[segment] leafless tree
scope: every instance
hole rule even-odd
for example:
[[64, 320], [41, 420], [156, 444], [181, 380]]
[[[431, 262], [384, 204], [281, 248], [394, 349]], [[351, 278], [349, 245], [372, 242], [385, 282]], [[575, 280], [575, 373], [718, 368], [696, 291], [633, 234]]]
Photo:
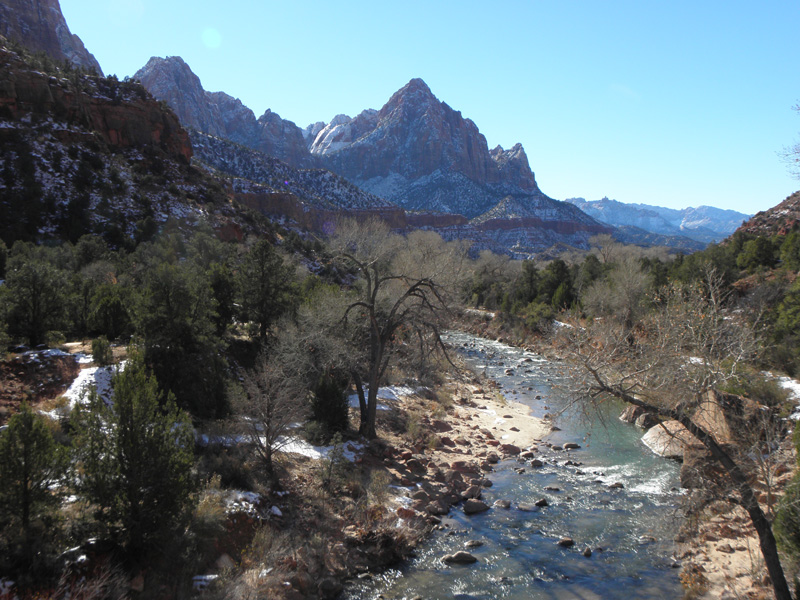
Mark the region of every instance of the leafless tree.
[[342, 320], [350, 340], [355, 346], [362, 345], [365, 351], [365, 359], [362, 364], [351, 364], [351, 373], [358, 394], [360, 407], [360, 433], [368, 439], [376, 438], [376, 416], [378, 388], [392, 359], [399, 349], [413, 344], [424, 351], [432, 345], [443, 349], [440, 332], [455, 286], [462, 274], [466, 255], [464, 245], [458, 242], [445, 243], [435, 233], [418, 231], [405, 237], [392, 233], [384, 222], [377, 221], [359, 222], [341, 221], [331, 244], [338, 261], [357, 275]]
[[[800, 142], [797, 142], [789, 146], [784, 147], [781, 153], [781, 157], [788, 167], [790, 172], [795, 178], [800, 179]], [[800, 115], [800, 104], [796, 104], [793, 108]]]
[[778, 599], [787, 600], [791, 597], [781, 565], [771, 525], [758, 502], [754, 488], [758, 467], [746, 452], [733, 452], [718, 440], [709, 424], [697, 417], [702, 404], [709, 401], [709, 392], [741, 375], [743, 366], [755, 357], [758, 350], [758, 339], [752, 326], [740, 314], [727, 310], [720, 280], [713, 271], [708, 271], [703, 285], [693, 288], [673, 286], [652, 299], [656, 308], [633, 324], [621, 319], [607, 318], [584, 327], [576, 321], [574, 328], [562, 328], [562, 346], [583, 369], [583, 392], [596, 402], [612, 397], [680, 423], [705, 449], [727, 477], [730, 484], [727, 488], [747, 512], [759, 536], [761, 550]]
[[289, 433], [296, 423], [302, 422], [307, 412], [307, 388], [301, 378], [300, 374], [281, 352], [280, 342], [269, 354], [263, 351], [256, 358], [254, 368], [246, 372], [243, 377], [243, 395], [235, 402], [235, 408], [241, 420], [241, 428], [249, 435], [249, 439], [262, 462], [269, 478], [275, 478], [274, 455], [291, 440]]

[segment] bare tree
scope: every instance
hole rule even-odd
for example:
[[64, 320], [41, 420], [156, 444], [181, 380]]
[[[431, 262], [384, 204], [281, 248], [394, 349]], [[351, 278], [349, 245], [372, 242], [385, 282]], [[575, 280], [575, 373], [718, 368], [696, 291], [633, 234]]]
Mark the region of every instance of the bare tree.
[[753, 328], [741, 316], [726, 309], [720, 280], [713, 271], [708, 271], [704, 285], [699, 288], [674, 287], [666, 290], [656, 300], [656, 309], [635, 323], [609, 318], [585, 327], [562, 328], [564, 347], [581, 366], [584, 372], [583, 391], [596, 402], [612, 397], [678, 422], [701, 444], [727, 477], [730, 491], [749, 516], [759, 536], [761, 550], [778, 599], [787, 600], [791, 597], [781, 565], [771, 525], [758, 502], [754, 489], [759, 466], [744, 452], [732, 452], [719, 441], [707, 423], [697, 417], [702, 404], [709, 401], [709, 392], [741, 374], [743, 365], [754, 358], [758, 348], [758, 341]]
[[275, 479], [274, 454], [291, 441], [289, 433], [293, 426], [304, 419], [307, 411], [306, 393], [307, 389], [298, 375], [281, 353], [280, 348], [274, 348], [270, 356], [263, 350], [256, 359], [254, 368], [243, 375], [244, 396], [240, 397], [236, 403], [239, 415], [243, 417], [242, 428], [249, 434], [252, 445], [262, 461], [268, 476]]
[[[784, 147], [780, 154], [782, 159], [787, 165], [792, 176], [800, 180], [800, 142], [797, 142], [789, 146]], [[796, 104], [793, 108], [800, 115], [800, 104]]]
[[436, 233], [418, 231], [403, 237], [392, 233], [384, 222], [377, 221], [359, 222], [341, 221], [331, 244], [339, 262], [356, 274], [351, 298], [345, 309], [342, 321], [350, 332], [352, 342], [366, 348], [366, 358], [362, 364], [351, 366], [351, 373], [358, 393], [361, 417], [359, 432], [369, 440], [378, 437], [375, 426], [378, 388], [396, 351], [412, 342], [425, 353], [431, 345], [443, 349], [440, 334], [443, 316], [447, 313], [453, 289], [462, 272], [465, 258], [465, 247], [459, 242], [444, 243]]

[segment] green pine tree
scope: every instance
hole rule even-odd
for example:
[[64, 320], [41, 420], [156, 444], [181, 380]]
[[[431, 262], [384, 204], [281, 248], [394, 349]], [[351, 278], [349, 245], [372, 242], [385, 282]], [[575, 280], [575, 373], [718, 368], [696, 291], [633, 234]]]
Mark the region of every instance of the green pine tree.
[[73, 419], [76, 429], [75, 451], [77, 464], [82, 472], [78, 487], [79, 494], [96, 506], [98, 519], [113, 530], [118, 529], [127, 548], [134, 554], [157, 547], [183, 529], [190, 514], [191, 495], [195, 488], [193, 472], [193, 432], [188, 416], [177, 408], [171, 394], [165, 400], [155, 378], [149, 375], [139, 353], [133, 350], [125, 368], [114, 376], [112, 383], [114, 394], [113, 406], [108, 405], [95, 393], [91, 394], [87, 404], [76, 409]]

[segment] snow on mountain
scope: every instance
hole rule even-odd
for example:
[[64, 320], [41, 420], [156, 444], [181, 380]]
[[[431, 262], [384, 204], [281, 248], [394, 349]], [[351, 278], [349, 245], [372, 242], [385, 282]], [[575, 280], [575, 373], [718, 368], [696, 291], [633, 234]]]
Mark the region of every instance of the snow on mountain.
[[656, 234], [672, 236], [683, 236], [706, 244], [724, 239], [733, 233], [749, 216], [736, 211], [703, 206], [681, 210], [643, 204], [628, 204], [605, 198], [594, 201], [587, 201], [582, 198], [570, 198], [566, 201], [578, 207], [584, 212], [605, 223], [620, 227], [634, 227]]

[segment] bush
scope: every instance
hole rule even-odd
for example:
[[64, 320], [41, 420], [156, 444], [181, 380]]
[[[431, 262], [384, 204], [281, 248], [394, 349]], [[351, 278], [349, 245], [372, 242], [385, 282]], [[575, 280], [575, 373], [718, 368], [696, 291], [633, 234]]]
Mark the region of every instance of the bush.
[[349, 405], [346, 393], [347, 381], [331, 373], [322, 375], [314, 389], [311, 401], [311, 420], [319, 425], [315, 428], [311, 427], [317, 435], [322, 434], [322, 442], [326, 444], [335, 433], [346, 431], [349, 425], [348, 417]]
[[92, 341], [92, 353], [94, 362], [98, 365], [104, 366], [111, 364], [113, 358], [110, 344], [108, 340], [105, 336], [100, 336]]
[[114, 405], [109, 407], [93, 390], [86, 405], [78, 404], [71, 420], [75, 425], [75, 446], [76, 461], [83, 474], [78, 485], [78, 495], [95, 505], [99, 520], [114, 528], [121, 527], [127, 549], [134, 554], [157, 547], [175, 537], [184, 527], [190, 517], [195, 483], [192, 473], [194, 438], [189, 416], [176, 408], [173, 396], [160, 392], [156, 378], [148, 374], [141, 356], [135, 349], [130, 349], [127, 367], [113, 377]]
[[779, 548], [796, 562], [800, 559], [800, 476], [796, 475], [787, 487], [785, 493], [778, 506], [774, 523], [774, 529]]

